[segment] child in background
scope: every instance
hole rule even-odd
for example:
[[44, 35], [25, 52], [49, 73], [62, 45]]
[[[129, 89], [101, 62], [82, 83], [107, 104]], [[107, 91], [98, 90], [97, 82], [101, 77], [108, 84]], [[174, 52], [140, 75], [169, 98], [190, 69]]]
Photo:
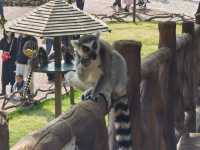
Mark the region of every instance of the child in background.
[[17, 77], [15, 79], [16, 81], [13, 87], [13, 92], [17, 92], [16, 91], [20, 92], [24, 90], [25, 82], [23, 78], [23, 75], [19, 74], [15, 76]]
[[118, 5], [118, 10], [121, 10], [122, 9], [121, 0], [115, 0], [112, 6], [112, 7], [116, 12], [116, 8]]
[[15, 101], [20, 101], [21, 99], [22, 94], [25, 86], [25, 82], [23, 78], [23, 75], [19, 74], [15, 76], [15, 79], [16, 81], [13, 87], [13, 92], [14, 94], [11, 99]]

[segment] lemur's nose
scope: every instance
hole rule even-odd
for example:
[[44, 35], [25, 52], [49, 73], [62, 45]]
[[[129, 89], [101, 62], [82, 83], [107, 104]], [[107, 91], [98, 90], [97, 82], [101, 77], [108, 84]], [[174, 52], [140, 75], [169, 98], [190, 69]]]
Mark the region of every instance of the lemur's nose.
[[90, 64], [90, 58], [81, 58], [80, 63], [81, 61], [81, 64], [86, 66]]
[[89, 57], [93, 59], [94, 60], [95, 60], [97, 56], [96, 52], [90, 52]]

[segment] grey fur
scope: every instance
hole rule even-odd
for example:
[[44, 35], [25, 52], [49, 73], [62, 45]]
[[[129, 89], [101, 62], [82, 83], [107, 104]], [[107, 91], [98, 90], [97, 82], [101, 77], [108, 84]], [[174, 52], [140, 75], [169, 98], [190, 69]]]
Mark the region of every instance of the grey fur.
[[[93, 35], [87, 35], [82, 37], [77, 41], [75, 41], [71, 44], [74, 46], [76, 53], [75, 64], [76, 70], [75, 72], [71, 72], [66, 74], [65, 77], [68, 83], [76, 88], [79, 88], [78, 86], [80, 83], [80, 87], [83, 91], [84, 90], [90, 89], [86, 94], [89, 92], [91, 93], [91, 88], [93, 90], [92, 95], [93, 98], [98, 97], [99, 93], [104, 94], [110, 105], [111, 103], [111, 99], [116, 99], [126, 94], [127, 80], [128, 79], [127, 74], [127, 67], [126, 62], [122, 56], [115, 50], [111, 47], [111, 45], [104, 41], [99, 39], [98, 34], [97, 37]], [[88, 55], [90, 51], [94, 51], [97, 55], [96, 59], [90, 59]], [[90, 63], [85, 65], [81, 63], [81, 58], [89, 58], [88, 62]], [[83, 52], [82, 47], [82, 46], [86, 46], [89, 48], [89, 52], [87, 53]], [[92, 49], [92, 44], [97, 41], [97, 49]], [[85, 87], [82, 86], [84, 85]]]

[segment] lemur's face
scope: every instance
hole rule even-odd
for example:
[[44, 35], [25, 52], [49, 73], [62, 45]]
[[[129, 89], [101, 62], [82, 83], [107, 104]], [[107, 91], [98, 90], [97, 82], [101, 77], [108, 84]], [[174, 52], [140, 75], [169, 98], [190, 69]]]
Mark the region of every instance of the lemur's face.
[[79, 40], [74, 40], [73, 39], [72, 44], [75, 50], [75, 53], [81, 64], [87, 67], [87, 66], [91, 64], [91, 62], [96, 60], [96, 59], [99, 54], [100, 45], [99, 38], [99, 34], [95, 35], [86, 35], [82, 36]]

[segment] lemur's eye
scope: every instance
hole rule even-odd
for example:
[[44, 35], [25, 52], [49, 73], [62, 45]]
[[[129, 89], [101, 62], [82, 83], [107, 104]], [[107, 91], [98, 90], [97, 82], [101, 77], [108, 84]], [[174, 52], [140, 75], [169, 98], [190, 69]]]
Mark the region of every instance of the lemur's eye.
[[89, 52], [90, 49], [88, 47], [84, 46], [82, 46], [82, 51], [85, 53]]
[[92, 49], [97, 49], [97, 42], [95, 41], [92, 46], [94, 48]]

